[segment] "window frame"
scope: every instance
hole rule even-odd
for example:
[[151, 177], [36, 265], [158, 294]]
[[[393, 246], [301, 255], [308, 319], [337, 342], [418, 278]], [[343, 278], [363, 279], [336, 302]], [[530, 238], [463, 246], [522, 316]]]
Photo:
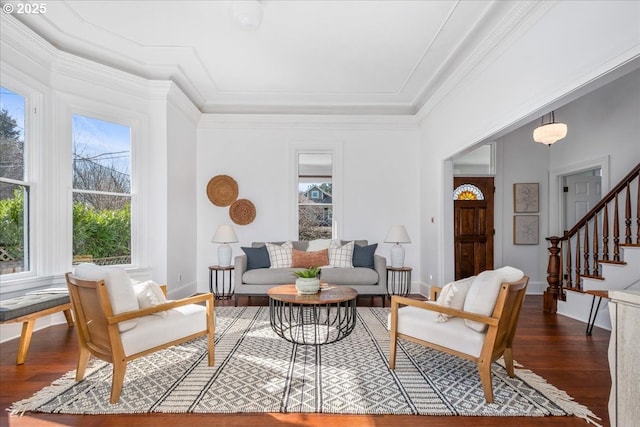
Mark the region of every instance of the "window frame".
[[342, 172], [343, 144], [340, 142], [320, 141], [322, 142], [292, 142], [290, 145], [290, 199], [291, 213], [289, 223], [289, 232], [291, 240], [297, 240], [299, 235], [299, 191], [298, 187], [299, 181], [299, 154], [330, 154], [332, 157], [332, 213], [331, 217], [332, 223], [332, 239], [338, 239], [341, 234], [342, 225], [343, 207], [342, 201], [343, 197], [343, 176]]
[[66, 120], [68, 132], [66, 137], [67, 147], [68, 180], [69, 196], [67, 206], [67, 215], [69, 227], [67, 238], [66, 263], [70, 266], [74, 265], [73, 260], [73, 196], [77, 193], [86, 193], [87, 190], [73, 188], [73, 172], [72, 168], [73, 156], [73, 116], [78, 115], [128, 127], [130, 131], [130, 188], [129, 193], [89, 192], [97, 194], [115, 195], [130, 198], [130, 242], [131, 252], [129, 264], [118, 264], [119, 267], [130, 269], [139, 266], [141, 257], [139, 252], [141, 235], [139, 231], [142, 227], [138, 208], [139, 202], [138, 182], [141, 173], [137, 153], [140, 139], [141, 119], [132, 114], [112, 105], [99, 105], [92, 101], [79, 103], [67, 100], [68, 110], [66, 116]]
[[[41, 160], [38, 154], [41, 150], [43, 121], [41, 116], [43, 93], [33, 86], [3, 72], [1, 86], [23, 97], [24, 101], [24, 133], [23, 137], [24, 151], [24, 171], [22, 180], [18, 180], [6, 178], [0, 178], [1, 182], [23, 186], [27, 191], [28, 199], [24, 202], [27, 213], [25, 219], [27, 223], [25, 226], [27, 235], [25, 240], [27, 261], [26, 259], [27, 270], [20, 272], [0, 275], [0, 283], [13, 282], [36, 277], [41, 267], [38, 249], [42, 237], [39, 233], [37, 225], [41, 218], [37, 213], [38, 200], [41, 196], [37, 180], [40, 175], [39, 170]], [[1, 286], [3, 292], [7, 291], [7, 286]]]

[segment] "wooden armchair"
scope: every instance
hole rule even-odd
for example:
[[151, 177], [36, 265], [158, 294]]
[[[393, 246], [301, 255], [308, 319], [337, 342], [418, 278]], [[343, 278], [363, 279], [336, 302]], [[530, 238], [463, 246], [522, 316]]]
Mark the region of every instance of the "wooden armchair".
[[[132, 360], [156, 351], [206, 335], [208, 339], [208, 366], [214, 366], [214, 302], [212, 294], [205, 294], [168, 302], [145, 308], [126, 311], [115, 314], [107, 285], [108, 278], [97, 280], [84, 280], [67, 273], [66, 278], [73, 310], [76, 318], [80, 348], [75, 381], [81, 381], [84, 377], [88, 361], [91, 355], [113, 364], [113, 375], [110, 399], [110, 403], [118, 403], [125, 375], [127, 363]], [[133, 288], [130, 282], [123, 285]], [[166, 294], [166, 287], [162, 286], [162, 291]]]
[[[510, 377], [515, 377], [513, 362], [512, 345], [521, 308], [529, 278], [525, 276], [513, 283], [500, 283], [495, 305], [490, 315], [484, 315], [446, 306], [430, 301], [420, 301], [393, 295], [391, 302], [390, 327], [390, 354], [389, 361], [391, 369], [395, 369], [397, 339], [401, 338], [476, 362], [486, 401], [493, 403], [493, 391], [491, 377], [491, 363], [503, 356], [507, 372]], [[430, 295], [435, 301], [435, 294], [442, 289], [433, 287]], [[450, 316], [447, 320], [438, 319], [438, 313]], [[467, 298], [472, 297], [470, 289]]]

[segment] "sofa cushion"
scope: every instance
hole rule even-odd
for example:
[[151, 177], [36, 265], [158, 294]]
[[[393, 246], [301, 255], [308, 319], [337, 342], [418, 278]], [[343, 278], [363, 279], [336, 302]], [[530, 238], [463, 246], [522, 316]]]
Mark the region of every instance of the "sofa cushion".
[[[151, 280], [141, 282], [134, 284], [134, 289], [138, 302], [139, 308], [144, 309], [168, 302], [167, 301], [166, 297], [158, 284]], [[153, 315], [164, 317], [168, 315], [167, 311], [163, 311], [161, 312], [153, 313]]]
[[337, 241], [332, 241], [329, 250], [329, 262], [332, 267], [347, 268], [353, 268], [352, 260], [353, 258], [354, 242], [352, 241], [342, 245]]
[[262, 246], [258, 247], [240, 247], [245, 253], [247, 257], [247, 270], [262, 268], [268, 268], [271, 266], [270, 261], [269, 254], [266, 246]]
[[265, 243], [266, 247], [269, 254], [270, 264], [270, 268], [287, 268], [291, 267], [292, 257], [292, 250], [293, 246], [291, 241], [288, 241], [280, 245], [269, 243]]
[[299, 251], [294, 248], [292, 251], [292, 262], [291, 267], [296, 268], [296, 267], [301, 268], [319, 267], [329, 265], [329, 260], [328, 249], [316, 251], [308, 252], [310, 251]]
[[306, 250], [309, 251], [317, 251], [325, 249], [329, 249], [331, 241], [331, 239], [317, 239], [308, 242], [308, 246]]
[[[129, 277], [125, 270], [119, 267], [107, 267], [99, 266], [93, 263], [81, 263], [75, 267], [74, 275], [80, 279], [93, 281], [104, 280], [108, 294], [113, 313], [116, 314], [139, 309], [139, 304], [133, 286]], [[119, 331], [123, 332], [136, 327], [138, 320], [134, 319], [118, 323]]]
[[366, 246], [362, 246], [357, 244], [354, 245], [353, 256], [352, 261], [353, 267], [365, 267], [373, 269], [375, 268], [374, 261], [374, 255], [378, 245], [378, 243]]
[[[495, 307], [496, 300], [503, 282], [514, 282], [520, 280], [524, 275], [523, 271], [510, 267], [503, 267], [495, 270], [487, 270], [480, 273], [473, 281], [467, 294], [463, 308], [466, 311], [488, 316], [492, 314]], [[480, 332], [484, 331], [488, 326], [483, 323], [465, 319], [465, 323], [468, 327]]]
[[341, 268], [322, 268], [320, 276], [322, 283], [346, 285], [348, 286], [369, 285], [374, 285], [378, 283], [379, 279], [377, 271], [369, 268], [359, 267], [347, 269]]
[[271, 268], [267, 269], [259, 269], [247, 271], [242, 275], [242, 283], [250, 285], [269, 285], [292, 284], [294, 283], [296, 278], [293, 274], [294, 271], [302, 271], [302, 268]]
[[[476, 276], [471, 276], [471, 277], [448, 283], [441, 290], [436, 301], [439, 305], [462, 310], [464, 306], [466, 296], [471, 285]], [[442, 313], [438, 313], [437, 322], [446, 322], [452, 315]]]

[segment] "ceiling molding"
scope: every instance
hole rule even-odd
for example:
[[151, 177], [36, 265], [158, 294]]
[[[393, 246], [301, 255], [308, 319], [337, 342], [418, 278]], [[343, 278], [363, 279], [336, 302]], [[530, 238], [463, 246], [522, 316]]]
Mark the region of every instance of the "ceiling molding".
[[203, 114], [198, 124], [199, 129], [297, 129], [370, 130], [418, 130], [420, 125], [417, 119], [413, 116], [354, 116], [332, 115], [279, 115], [265, 114], [257, 115], [235, 114]]

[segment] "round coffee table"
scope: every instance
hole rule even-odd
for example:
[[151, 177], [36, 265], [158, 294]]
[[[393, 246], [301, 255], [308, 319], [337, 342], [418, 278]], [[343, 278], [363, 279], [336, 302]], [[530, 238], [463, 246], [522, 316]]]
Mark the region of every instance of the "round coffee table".
[[281, 337], [290, 342], [305, 345], [321, 345], [339, 341], [351, 333], [355, 326], [357, 314], [356, 307], [357, 291], [350, 287], [324, 284], [318, 293], [310, 295], [302, 295], [297, 292], [294, 284], [274, 287], [268, 290], [270, 313], [270, 322], [273, 330]]

